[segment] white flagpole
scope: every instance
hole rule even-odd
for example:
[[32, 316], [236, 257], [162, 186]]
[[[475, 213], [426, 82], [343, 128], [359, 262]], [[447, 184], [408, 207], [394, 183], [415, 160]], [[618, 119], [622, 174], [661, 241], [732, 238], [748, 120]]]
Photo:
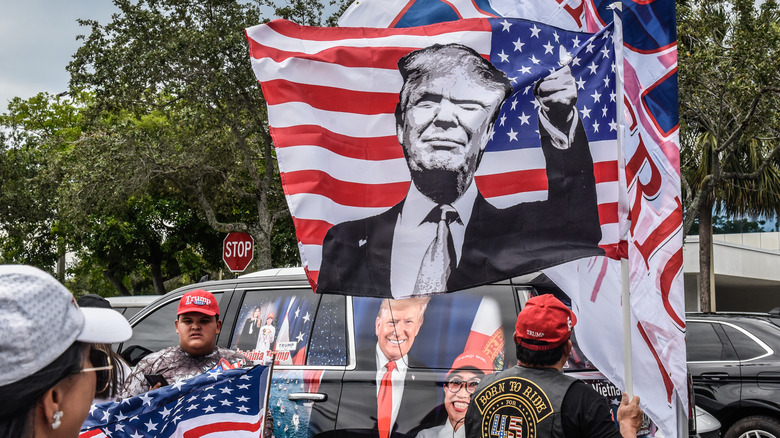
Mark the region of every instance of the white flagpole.
[[[622, 3], [618, 1], [610, 5], [614, 14], [614, 32], [613, 36], [615, 55], [616, 75], [617, 113], [618, 125], [617, 140], [618, 154], [621, 168], [625, 168], [623, 149], [625, 130], [624, 92], [623, 44]], [[633, 369], [631, 329], [630, 271], [629, 260], [621, 257], [621, 300], [623, 335], [624, 365], [625, 390], [629, 397], [633, 398]], [[627, 190], [625, 178], [621, 178], [622, 186], [619, 190]], [[630, 241], [629, 231], [624, 229], [625, 235], [620, 237]]]

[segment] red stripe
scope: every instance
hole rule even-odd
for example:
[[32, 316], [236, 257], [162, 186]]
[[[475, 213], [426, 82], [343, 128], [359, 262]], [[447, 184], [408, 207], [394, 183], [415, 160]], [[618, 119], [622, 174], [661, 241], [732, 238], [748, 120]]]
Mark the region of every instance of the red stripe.
[[594, 171], [595, 181], [598, 185], [598, 183], [610, 182], [618, 181], [618, 170], [617, 161], [607, 161], [601, 162], [594, 163]]
[[488, 19], [474, 18], [451, 22], [434, 24], [425, 26], [405, 28], [367, 28], [345, 27], [312, 27], [299, 25], [290, 21], [278, 19], [266, 24], [272, 29], [279, 34], [292, 38], [313, 41], [336, 41], [348, 39], [367, 39], [387, 37], [393, 35], [406, 35], [429, 36], [448, 34], [456, 32], [475, 31], [492, 32]]
[[245, 431], [254, 432], [259, 430], [264, 423], [261, 416], [261, 421], [256, 423], [240, 422], [219, 422], [200, 426], [184, 431], [183, 436], [185, 438], [196, 438], [205, 436], [212, 433], [235, 431]]
[[396, 136], [376, 137], [363, 138], [346, 136], [332, 132], [322, 127], [314, 125], [301, 125], [290, 127], [271, 127], [270, 131], [276, 148], [280, 148], [304, 145], [311, 145], [318, 146], [348, 158], [362, 159], [371, 161], [403, 158], [403, 152]]
[[319, 109], [347, 113], [372, 115], [393, 113], [399, 98], [397, 93], [363, 92], [334, 87], [304, 84], [279, 79], [263, 82], [262, 84], [264, 97], [269, 105], [275, 105], [290, 102], [303, 102]]
[[480, 192], [484, 197], [489, 198], [526, 192], [539, 191], [547, 190], [547, 178], [545, 169], [532, 169], [489, 175], [477, 176], [475, 179]]
[[294, 224], [298, 240], [305, 245], [321, 245], [327, 232], [333, 225], [326, 221], [311, 219], [302, 219], [293, 217]]
[[306, 193], [317, 194], [329, 198], [339, 204], [347, 206], [378, 208], [389, 208], [401, 201], [407, 194], [410, 182], [405, 182], [378, 184], [366, 184], [342, 181], [334, 178], [325, 172], [314, 170], [286, 172], [281, 174], [282, 182], [286, 194], [290, 195]]
[[618, 223], [618, 202], [613, 203], [602, 203], [598, 204], [599, 220], [601, 225], [607, 224]]

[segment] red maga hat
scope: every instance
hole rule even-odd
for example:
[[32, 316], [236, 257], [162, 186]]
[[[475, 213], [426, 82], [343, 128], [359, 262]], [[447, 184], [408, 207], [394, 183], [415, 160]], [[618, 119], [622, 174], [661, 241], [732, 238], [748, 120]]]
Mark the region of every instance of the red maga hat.
[[205, 314], [210, 316], [219, 315], [219, 309], [218, 304], [213, 294], [202, 289], [197, 289], [186, 293], [182, 297], [179, 303], [177, 315], [190, 312], [196, 312]]
[[[530, 298], [518, 316], [514, 336], [515, 342], [526, 348], [537, 351], [545, 351], [558, 347], [569, 339], [571, 332], [577, 321], [575, 314], [563, 303], [550, 293]], [[542, 345], [525, 341], [545, 341]]]

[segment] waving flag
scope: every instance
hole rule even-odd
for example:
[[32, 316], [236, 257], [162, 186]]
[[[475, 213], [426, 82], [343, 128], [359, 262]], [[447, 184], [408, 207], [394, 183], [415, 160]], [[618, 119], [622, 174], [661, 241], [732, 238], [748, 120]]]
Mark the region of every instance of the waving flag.
[[409, 189], [410, 175], [395, 130], [394, 112], [402, 82], [396, 61], [411, 51], [439, 43], [460, 43], [471, 47], [506, 73], [515, 91], [499, 114], [492, 140], [488, 143], [475, 179], [480, 192], [492, 204], [502, 209], [523, 202], [547, 199], [545, 164], [538, 133], [538, 108], [532, 91], [535, 82], [568, 63], [577, 84], [577, 112], [587, 135], [593, 160], [602, 237], [600, 247], [613, 254], [618, 242], [617, 213], [617, 170], [614, 59], [609, 28], [596, 35], [568, 31], [523, 20], [499, 19], [470, 19], [448, 24], [406, 29], [311, 28], [280, 20], [246, 30], [253, 64], [268, 104], [270, 129], [276, 148], [282, 182], [295, 225], [303, 264], [312, 283], [316, 284], [322, 258], [322, 243], [326, 233], [335, 224], [379, 214], [402, 200]]
[[120, 438], [210, 436], [261, 437], [265, 423], [266, 402], [270, 376], [269, 367], [257, 366], [250, 370], [242, 369], [208, 373], [118, 402], [110, 402], [93, 405], [86, 421], [82, 427], [81, 438], [104, 437]]

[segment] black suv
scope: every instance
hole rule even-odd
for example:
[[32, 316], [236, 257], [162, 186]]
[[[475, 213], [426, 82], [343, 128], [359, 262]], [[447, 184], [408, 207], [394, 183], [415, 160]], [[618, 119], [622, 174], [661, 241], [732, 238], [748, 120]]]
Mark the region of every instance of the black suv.
[[697, 405], [703, 407], [721, 422], [726, 438], [780, 438], [780, 316], [769, 314], [714, 314], [688, 313], [687, 318], [687, 345], [688, 367], [692, 376]]

